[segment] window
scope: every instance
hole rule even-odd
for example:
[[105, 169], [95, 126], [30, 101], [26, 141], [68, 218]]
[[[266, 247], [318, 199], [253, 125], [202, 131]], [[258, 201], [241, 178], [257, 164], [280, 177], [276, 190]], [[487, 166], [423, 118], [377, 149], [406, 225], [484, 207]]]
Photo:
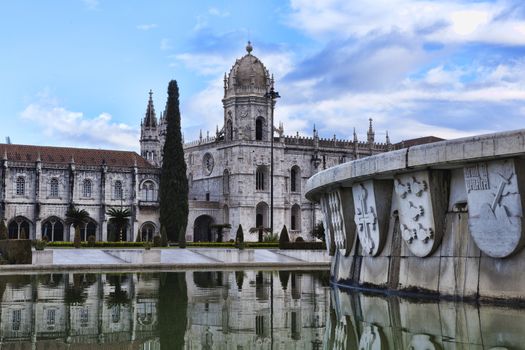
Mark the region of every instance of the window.
[[58, 179], [54, 178], [52, 178], [50, 184], [50, 196], [54, 198], [56, 198], [59, 196], [59, 192], [58, 188], [59, 186]]
[[258, 315], [260, 316], [256, 316], [256, 335], [261, 337], [265, 335], [265, 317], [262, 315]]
[[21, 310], [19, 309], [17, 310], [13, 310], [12, 313], [12, 330], [14, 331], [18, 331], [20, 330], [21, 322]]
[[228, 141], [232, 141], [233, 139], [233, 124], [231, 120], [228, 120], [226, 126], [226, 140]]
[[291, 192], [300, 192], [300, 185], [301, 179], [300, 168], [297, 166], [293, 166], [290, 172], [290, 188]]
[[301, 214], [301, 209], [299, 205], [297, 204], [296, 204], [292, 206], [291, 213], [291, 230], [298, 231], [302, 228], [300, 228]]
[[262, 191], [266, 189], [265, 177], [266, 169], [264, 166], [261, 166], [257, 168], [256, 173], [256, 190]]
[[49, 326], [51, 326], [55, 325], [56, 319], [56, 310], [54, 309], [48, 309], [47, 311], [46, 324]]
[[145, 181], [143, 184], [141, 189], [142, 193], [142, 200], [147, 201], [156, 201], [157, 199], [156, 187], [154, 182], [152, 181]]
[[114, 184], [114, 199], [123, 199], [123, 192], [122, 183], [120, 180], [116, 180]]
[[121, 314], [120, 305], [114, 305], [111, 311], [111, 318], [113, 323], [118, 323], [120, 322], [120, 318]]
[[90, 198], [91, 198], [92, 194], [92, 184], [91, 180], [87, 179], [85, 179], [83, 183], [83, 197]]
[[256, 140], [263, 140], [263, 126], [264, 122], [262, 118], [258, 118], [256, 121]]
[[20, 176], [19, 176], [16, 181], [16, 195], [21, 196], [25, 195], [25, 181], [24, 177]]
[[80, 326], [84, 328], [88, 326], [89, 322], [89, 309], [85, 308], [84, 308], [80, 310]]
[[229, 186], [229, 172], [226, 168], [223, 173], [223, 194], [229, 194], [230, 191]]
[[210, 201], [210, 193], [206, 193], [205, 198], [206, 196], [206, 201]]

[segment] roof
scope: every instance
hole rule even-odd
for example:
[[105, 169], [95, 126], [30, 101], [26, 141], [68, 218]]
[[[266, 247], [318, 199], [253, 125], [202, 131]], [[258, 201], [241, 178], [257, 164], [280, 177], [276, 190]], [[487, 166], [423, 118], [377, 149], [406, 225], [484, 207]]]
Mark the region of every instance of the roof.
[[125, 167], [131, 167], [136, 166], [140, 168], [155, 168], [148, 161], [136, 153], [128, 151], [107, 150], [64, 147], [39, 146], [11, 144], [0, 144], [0, 159], [3, 159], [7, 154], [7, 159], [12, 161], [29, 162], [35, 162], [39, 159], [44, 163], [69, 164], [73, 160], [75, 164], [82, 165], [99, 166], [105, 164], [108, 166]]
[[445, 139], [433, 136], [426, 136], [424, 137], [417, 138], [406, 140], [404, 140], [396, 144], [395, 145], [395, 146], [399, 146], [401, 148], [411, 147], [413, 146], [431, 143], [442, 141]]

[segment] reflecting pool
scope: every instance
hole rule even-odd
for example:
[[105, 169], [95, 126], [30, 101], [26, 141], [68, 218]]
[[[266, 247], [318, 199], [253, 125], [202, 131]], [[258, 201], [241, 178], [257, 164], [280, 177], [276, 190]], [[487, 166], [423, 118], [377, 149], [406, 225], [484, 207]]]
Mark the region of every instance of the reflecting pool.
[[328, 283], [328, 271], [246, 271], [193, 271], [179, 272], [88, 274], [82, 273], [0, 276], [0, 349], [226, 349], [242, 350], [253, 349], [404, 349], [438, 350], [443, 349], [525, 349], [525, 310], [491, 306], [478, 307], [472, 304], [405, 299], [331, 288]]

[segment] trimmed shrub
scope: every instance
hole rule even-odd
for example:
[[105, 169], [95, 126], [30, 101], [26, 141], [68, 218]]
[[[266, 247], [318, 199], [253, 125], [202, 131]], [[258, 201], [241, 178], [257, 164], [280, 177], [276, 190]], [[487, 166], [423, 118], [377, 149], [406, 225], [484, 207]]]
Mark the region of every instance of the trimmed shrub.
[[31, 241], [26, 239], [26, 240], [6, 240], [0, 240], [0, 253], [5, 260], [10, 264], [31, 264], [32, 262]]
[[304, 241], [302, 242], [295, 242], [293, 243], [289, 242], [280, 244], [279, 247], [280, 249], [291, 250], [322, 250], [326, 249], [326, 246], [324, 242], [308, 242]]
[[237, 231], [236, 234], [236, 244], [237, 248], [241, 250], [245, 248], [244, 240], [244, 236], [243, 229], [241, 224], [240, 223]]
[[49, 242], [49, 237], [47, 235], [43, 235], [45, 236], [41, 239], [47, 243]]
[[96, 237], [94, 235], [90, 235], [89, 237], [88, 235], [87, 242], [87, 246], [90, 247], [95, 247]]
[[157, 234], [153, 237], [153, 247], [161, 247], [161, 236]]
[[295, 242], [304, 242], [304, 239], [300, 236], [298, 236], [295, 240]]
[[2, 219], [0, 219], [0, 240], [6, 240], [8, 238], [7, 233], [7, 228], [4, 220]]
[[186, 231], [184, 227], [181, 227], [179, 234], [178, 241], [179, 239], [179, 248], [186, 248], [187, 244], [186, 243], [185, 231]]
[[167, 247], [168, 245], [168, 240], [165, 226], [162, 226], [161, 231], [161, 241], [160, 243], [162, 247]]
[[81, 246], [80, 228], [78, 225], [77, 227], [75, 227], [74, 241], [73, 244], [75, 248], [80, 248]]
[[151, 243], [148, 241], [144, 241], [146, 242], [143, 242], [144, 249], [146, 250], [150, 250], [151, 248]]
[[45, 240], [36, 240], [35, 245], [35, 250], [44, 250], [45, 247], [47, 243]]
[[286, 227], [286, 225], [284, 225], [282, 230], [281, 231], [279, 239], [279, 246], [281, 247], [282, 245], [290, 242], [288, 231]]

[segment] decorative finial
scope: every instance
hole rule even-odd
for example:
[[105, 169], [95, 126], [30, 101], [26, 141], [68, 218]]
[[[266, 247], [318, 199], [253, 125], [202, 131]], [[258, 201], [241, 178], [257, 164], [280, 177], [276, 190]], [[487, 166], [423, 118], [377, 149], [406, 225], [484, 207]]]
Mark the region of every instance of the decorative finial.
[[150, 89], [149, 93], [150, 99], [152, 99], [152, 95], [153, 93], [151, 89]]
[[249, 40], [246, 46], [246, 51], [249, 53], [247, 54], [251, 54], [251, 53], [253, 49], [253, 48], [250, 41]]

